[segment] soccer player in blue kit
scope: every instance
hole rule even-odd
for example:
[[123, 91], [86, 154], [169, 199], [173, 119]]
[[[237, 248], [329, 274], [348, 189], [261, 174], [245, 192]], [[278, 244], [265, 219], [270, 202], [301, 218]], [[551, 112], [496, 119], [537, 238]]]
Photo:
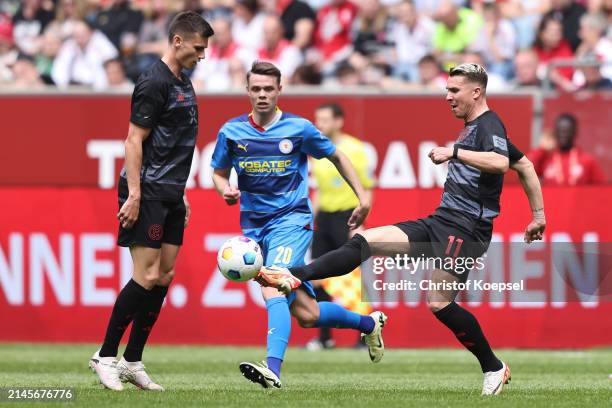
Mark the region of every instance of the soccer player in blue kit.
[[[354, 229], [362, 224], [370, 209], [370, 203], [354, 169], [348, 158], [308, 120], [281, 111], [276, 104], [282, 88], [280, 83], [281, 73], [272, 63], [255, 61], [247, 75], [247, 91], [252, 107], [252, 112], [230, 120], [220, 128], [212, 160], [213, 181], [218, 192], [230, 206], [240, 201], [240, 222], [243, 234], [259, 243], [264, 251], [264, 266], [290, 267], [304, 265], [304, 256], [311, 242], [313, 216], [308, 194], [307, 156], [330, 159], [356, 194], [360, 204], [353, 212], [348, 222], [350, 228]], [[301, 327], [327, 327], [356, 329], [363, 333], [372, 362], [379, 362], [384, 352], [382, 329], [388, 317], [376, 310], [369, 316], [359, 315], [331, 302], [316, 302], [312, 285], [308, 282], [287, 296], [272, 287], [261, 288], [268, 314], [267, 360], [261, 364], [246, 362], [240, 363], [240, 370], [246, 378], [267, 388], [281, 388], [280, 373], [291, 329], [291, 314], [297, 319]], [[232, 167], [238, 174], [238, 188], [231, 186], [229, 180]]]

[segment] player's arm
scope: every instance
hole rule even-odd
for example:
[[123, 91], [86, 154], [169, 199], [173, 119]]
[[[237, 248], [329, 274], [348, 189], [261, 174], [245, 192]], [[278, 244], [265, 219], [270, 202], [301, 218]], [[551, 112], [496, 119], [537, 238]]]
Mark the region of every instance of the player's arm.
[[128, 135], [124, 143], [125, 149], [125, 168], [129, 194], [127, 200], [122, 206], [117, 216], [123, 228], [131, 228], [138, 218], [141, 195], [140, 176], [142, 164], [142, 145], [144, 141], [150, 135], [151, 129], [141, 127], [135, 124], [130, 122], [129, 126]]
[[535, 240], [541, 240], [546, 226], [546, 222], [544, 210], [544, 202], [541, 188], [538, 176], [536, 172], [533, 163], [524, 155], [521, 159], [511, 164], [511, 168], [517, 172], [524, 191], [528, 198], [532, 213], [532, 220], [526, 229], [524, 238], [525, 242], [529, 243]]
[[237, 203], [240, 197], [240, 191], [235, 187], [231, 187], [229, 180], [231, 172], [231, 167], [229, 168], [214, 168], [213, 173], [212, 179], [216, 190], [222, 197], [228, 205], [233, 205]]
[[[465, 149], [457, 148], [457, 154], [456, 158], [462, 162], [478, 169], [483, 172], [489, 173], [502, 174], [506, 172], [509, 168], [509, 161], [507, 156], [491, 151], [484, 152], [478, 151], [473, 151]], [[453, 158], [453, 148], [447, 147], [438, 147], [433, 149], [429, 154], [430, 159], [436, 164], [441, 164]]]
[[356, 171], [349, 159], [340, 150], [336, 149], [333, 153], [327, 157], [334, 165], [342, 177], [349, 185], [356, 195], [360, 204], [353, 212], [348, 222], [349, 227], [352, 229], [359, 227], [365, 220], [370, 210], [371, 206], [370, 196], [363, 187], [360, 181]]
[[232, 155], [228, 148], [228, 141], [225, 134], [224, 127], [222, 127], [218, 133], [215, 148], [213, 152], [211, 164], [213, 171], [212, 179], [216, 190], [222, 197], [228, 205], [233, 205], [237, 203], [240, 197], [240, 191], [236, 188], [231, 186], [229, 180], [232, 167]]
[[503, 155], [495, 152], [480, 152], [457, 148], [457, 159], [464, 163], [476, 168], [483, 172], [489, 173], [502, 174], [508, 171], [509, 167], [509, 158]]

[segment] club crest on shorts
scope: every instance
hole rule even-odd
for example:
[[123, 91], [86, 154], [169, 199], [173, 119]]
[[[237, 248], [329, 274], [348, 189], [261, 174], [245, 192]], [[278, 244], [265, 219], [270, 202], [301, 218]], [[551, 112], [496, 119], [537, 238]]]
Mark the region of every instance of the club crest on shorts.
[[154, 224], [149, 227], [148, 232], [149, 238], [154, 241], [157, 241], [161, 239], [163, 234], [163, 227], [159, 224]]
[[279, 149], [282, 153], [287, 154], [291, 153], [293, 149], [293, 144], [291, 140], [287, 139], [284, 139], [279, 142]]

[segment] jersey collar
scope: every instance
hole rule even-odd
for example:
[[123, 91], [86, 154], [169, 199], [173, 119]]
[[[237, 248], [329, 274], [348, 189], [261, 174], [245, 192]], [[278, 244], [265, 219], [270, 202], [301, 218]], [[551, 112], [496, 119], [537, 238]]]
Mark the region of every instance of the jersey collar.
[[276, 124], [280, 119], [282, 115], [282, 112], [278, 106], [277, 105], [275, 115], [272, 121], [265, 126], [263, 127], [259, 125], [254, 121], [253, 116], [253, 112], [249, 113], [248, 118], [250, 124], [257, 130], [261, 132], [265, 132], [266, 131]]

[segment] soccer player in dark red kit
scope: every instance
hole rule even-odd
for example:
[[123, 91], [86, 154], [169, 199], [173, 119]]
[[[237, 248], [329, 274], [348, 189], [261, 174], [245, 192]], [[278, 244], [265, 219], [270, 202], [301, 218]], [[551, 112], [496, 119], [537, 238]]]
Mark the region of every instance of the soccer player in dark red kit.
[[[533, 218], [525, 233], [525, 241], [541, 239], [545, 226], [543, 202], [539, 181], [530, 161], [508, 141], [504, 125], [497, 114], [489, 110], [486, 101], [487, 72], [480, 65], [467, 63], [450, 69], [446, 99], [456, 117], [464, 120], [465, 124], [453, 148], [437, 147], [430, 152], [429, 157], [436, 165], [449, 161], [448, 173], [440, 205], [433, 214], [426, 218], [370, 229], [356, 235], [342, 247], [318, 258], [307, 266], [285, 269], [262, 268], [257, 279], [259, 284], [273, 286], [286, 293], [300, 286], [302, 280], [322, 279], [349, 273], [372, 255], [392, 256], [405, 253], [415, 257], [456, 258], [479, 258], [487, 249], [491, 240], [494, 219], [500, 212], [499, 201], [503, 183], [503, 175], [511, 165], [518, 173], [532, 208]], [[495, 395], [500, 393], [504, 384], [510, 380], [510, 371], [507, 364], [499, 359], [493, 352], [475, 316], [454, 301], [458, 292], [451, 283], [466, 281], [468, 273], [452, 267], [432, 270], [430, 282], [446, 284], [452, 289], [434, 287], [427, 290], [427, 304], [437, 319], [451, 330], [464, 347], [476, 356], [484, 374], [482, 395]]]
[[[132, 278], [120, 292], [113, 307], [102, 347], [94, 353], [89, 364], [104, 386], [117, 392], [123, 389], [122, 382], [130, 382], [141, 389], [163, 391], [163, 387], [150, 379], [142, 362], [142, 353], [148, 337], [156, 321], [174, 274], [175, 261], [183, 241], [183, 231], [189, 220], [190, 208], [185, 196], [185, 187], [190, 169], [198, 131], [198, 110], [196, 96], [190, 80], [182, 71], [193, 68], [203, 59], [209, 38], [215, 33], [207, 21], [195, 12], [178, 13], [169, 25], [168, 49], [162, 57], [139, 77], [132, 96], [130, 124], [125, 145], [125, 164], [120, 176], [118, 188], [119, 210], [117, 217], [119, 221], [118, 245], [130, 248], [134, 269]], [[119, 343], [127, 327], [132, 322], [128, 344], [120, 361], [116, 359]]]

